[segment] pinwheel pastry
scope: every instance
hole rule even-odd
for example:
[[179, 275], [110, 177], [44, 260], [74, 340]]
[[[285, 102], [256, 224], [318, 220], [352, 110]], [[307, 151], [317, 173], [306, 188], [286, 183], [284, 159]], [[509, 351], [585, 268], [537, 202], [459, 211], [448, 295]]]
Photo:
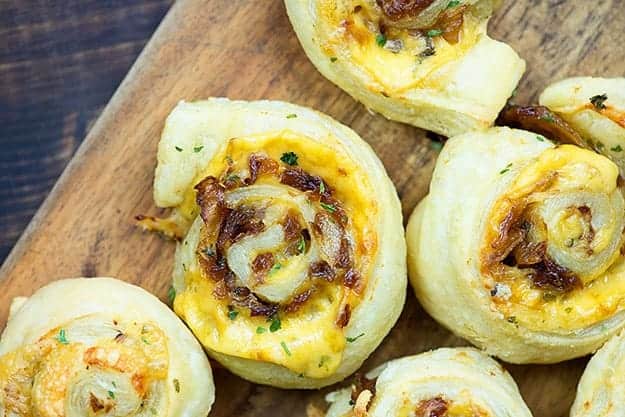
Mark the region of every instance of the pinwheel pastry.
[[554, 83], [545, 90], [540, 97], [540, 104], [545, 106], [566, 121], [579, 135], [581, 145], [592, 149], [610, 158], [620, 167], [621, 176], [625, 175], [625, 78], [615, 78], [611, 79], [603, 78], [579, 77], [564, 80]]
[[208, 361], [200, 345], [176, 315], [157, 299], [138, 287], [110, 278], [59, 280], [42, 288], [29, 298], [18, 298], [13, 302], [7, 326], [0, 340], [0, 416], [7, 417], [157, 416], [170, 417], [206, 417], [214, 400], [214, 386]]
[[402, 309], [405, 297], [405, 244], [402, 234], [402, 217], [396, 192], [382, 165], [370, 147], [350, 129], [319, 113], [287, 103], [266, 101], [248, 102], [214, 99], [193, 103], [181, 102], [168, 117], [159, 146], [155, 183], [155, 201], [160, 207], [174, 207], [178, 224], [188, 222], [191, 226], [176, 252], [174, 272], [175, 309], [215, 359], [235, 373], [255, 382], [290, 388], [312, 388], [334, 383], [356, 370], [392, 327]]
[[491, 125], [499, 112], [513, 92], [525, 68], [525, 63], [510, 46], [490, 38], [487, 34], [487, 21], [498, 1], [488, 0], [285, 0], [287, 12], [306, 54], [321, 73], [366, 106], [390, 119], [407, 123], [448, 136], [453, 136], [470, 130], [483, 129]]
[[407, 231], [410, 280], [421, 303], [435, 319], [489, 353], [514, 363], [552, 363], [593, 352], [623, 326], [625, 299], [625, 265], [623, 253], [623, 230], [625, 226], [623, 188], [617, 166], [607, 158], [592, 151], [568, 144], [556, 146], [542, 136], [534, 133], [502, 127], [458, 136], [449, 140], [438, 159], [428, 195], [418, 206], [410, 219]]
[[391, 361], [375, 369], [364, 377], [360, 377], [351, 389], [345, 389], [329, 394], [326, 398], [331, 404], [326, 417], [375, 417], [398, 416], [431, 417], [532, 417], [524, 402], [513, 379], [496, 361], [472, 348], [441, 348], [434, 351]]
[[621, 333], [610, 340], [592, 357], [583, 374], [578, 386], [576, 398], [571, 410], [570, 417], [619, 417], [625, 415], [625, 392], [623, 388], [625, 384], [625, 334]]

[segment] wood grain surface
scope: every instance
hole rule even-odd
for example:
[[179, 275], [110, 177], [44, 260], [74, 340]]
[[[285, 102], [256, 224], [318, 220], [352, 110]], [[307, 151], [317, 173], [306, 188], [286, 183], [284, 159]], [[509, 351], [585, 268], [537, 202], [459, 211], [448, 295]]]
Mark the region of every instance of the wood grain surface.
[[172, 0], [0, 0], [0, 231], [0, 262], [5, 258], [43, 200], [47, 195], [88, 131], [169, 8]]
[[[313, 107], [352, 127], [371, 144], [384, 163], [397, 188], [406, 216], [426, 193], [436, 154], [424, 132], [371, 114], [320, 75], [304, 55], [291, 28], [281, 1], [214, 0], [208, 1], [180, 0], [175, 4], [127, 76], [0, 271], [0, 326], [5, 322], [10, 298], [31, 293], [38, 287], [59, 277], [112, 275], [138, 284], [164, 298], [169, 285], [174, 245], [153, 235], [141, 233], [133, 226], [132, 217], [139, 213], [156, 213], [151, 196], [156, 147], [165, 116], [180, 99], [192, 100], [212, 96], [226, 96], [237, 99], [280, 99]], [[625, 50], [619, 44], [625, 40], [625, 10], [618, 0], [597, 2], [507, 0], [491, 22], [491, 35], [510, 43], [529, 63], [516, 100], [523, 103], [533, 100], [549, 81], [572, 75], [622, 76], [625, 71]], [[322, 405], [323, 391], [286, 391], [250, 384], [220, 368], [216, 369], [217, 401], [211, 417], [249, 417], [304, 416], [306, 403]], [[585, 359], [549, 366], [507, 366], [517, 381], [525, 399], [537, 417], [566, 417]], [[366, 370], [389, 359], [437, 347], [465, 344], [431, 320], [419, 307], [411, 293], [401, 318], [387, 339], [363, 366]]]

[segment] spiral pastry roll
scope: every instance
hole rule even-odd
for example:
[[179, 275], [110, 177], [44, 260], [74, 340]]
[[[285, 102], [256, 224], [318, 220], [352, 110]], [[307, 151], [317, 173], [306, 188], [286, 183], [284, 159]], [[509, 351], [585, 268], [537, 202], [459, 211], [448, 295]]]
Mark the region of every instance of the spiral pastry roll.
[[266, 101], [246, 102], [212, 99], [202, 102], [178, 104], [167, 120], [159, 146], [155, 183], [155, 198], [158, 206], [175, 207], [175, 217], [193, 222], [177, 250], [174, 270], [175, 308], [212, 356], [235, 373], [255, 382], [290, 388], [314, 388], [336, 382], [354, 371], [382, 340], [396, 320], [405, 302], [405, 243], [402, 237], [402, 217], [396, 192], [383, 167], [371, 148], [350, 129], [319, 113], [287, 103]]
[[0, 340], [0, 417], [34, 417], [133, 416], [206, 417], [214, 400], [214, 387], [209, 364], [199, 344], [180, 320], [160, 301], [140, 288], [111, 278], [63, 279], [43, 287], [28, 299], [15, 299], [9, 320]]
[[449, 136], [490, 126], [514, 90], [525, 69], [525, 63], [510, 46], [490, 38], [487, 34], [487, 22], [498, 1], [488, 0], [285, 0], [287, 11], [298, 38], [310, 60], [324, 76], [369, 108], [389, 118]]
[[384, 417], [388, 416], [441, 417], [532, 417], [524, 402], [513, 379], [496, 361], [472, 348], [441, 348], [430, 352], [391, 361], [373, 370], [349, 389], [345, 389], [329, 394], [326, 398], [331, 404], [326, 417]]
[[621, 175], [625, 175], [625, 78], [604, 78], [578, 77], [563, 80], [555, 83], [548, 87], [540, 96], [540, 104], [545, 106], [568, 122], [570, 126], [578, 132], [585, 146], [598, 152], [613, 160], [619, 167]]
[[590, 360], [579, 383], [576, 398], [571, 410], [570, 417], [619, 417], [625, 415], [625, 393], [622, 388], [625, 384], [625, 333], [614, 337], [603, 346]]
[[594, 351], [623, 326], [623, 309], [625, 305], [625, 266], [623, 254], [623, 230], [625, 226], [623, 188], [616, 165], [604, 156], [572, 145], [555, 146], [542, 136], [525, 131], [506, 128], [494, 128], [485, 132], [461, 135], [448, 141], [438, 159], [428, 196], [420, 203], [411, 217], [407, 229], [409, 273], [416, 295], [429, 313], [444, 325], [489, 353], [514, 363], [551, 363], [583, 355]]

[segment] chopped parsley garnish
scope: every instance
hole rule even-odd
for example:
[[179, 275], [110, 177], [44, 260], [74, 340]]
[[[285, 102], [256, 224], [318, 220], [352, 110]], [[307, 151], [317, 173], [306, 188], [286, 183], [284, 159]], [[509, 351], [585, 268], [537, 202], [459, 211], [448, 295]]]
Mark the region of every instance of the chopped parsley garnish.
[[293, 113], [291, 114], [289, 114], [285, 117], [288, 119], [298, 118], [297, 117], [297, 115]]
[[193, 148], [194, 153], [198, 153], [205, 147], [203, 146], [197, 146]]
[[504, 169], [499, 172], [499, 174], [504, 174], [509, 171], [512, 166], [512, 163], [509, 163]]
[[67, 338], [66, 337], [66, 333], [65, 329], [60, 329], [59, 333], [56, 339], [57, 339], [58, 342], [65, 345], [69, 344], [69, 342]]
[[180, 383], [178, 379], [173, 379], [173, 384], [176, 392], [179, 393], [180, 391]]
[[297, 250], [299, 254], [304, 253], [305, 249], [306, 249], [306, 245], [304, 237], [300, 235], [299, 242], [298, 240]]
[[551, 123], [555, 123], [555, 120], [551, 114], [546, 114], [542, 116], [541, 115], [540, 120], [542, 120]]
[[172, 286], [170, 286], [168, 290], [167, 296], [168, 298], [169, 304], [173, 304], [174, 300], [176, 296], [176, 291], [174, 287]]
[[430, 141], [430, 146], [433, 150], [438, 151], [439, 151], [443, 148], [443, 144], [442, 142], [434, 141]]
[[604, 94], [606, 93], [598, 95], [592, 96], [589, 100], [596, 109], [601, 110], [605, 109], [606, 107], [604, 103], [608, 98], [607, 94]]
[[320, 182], [319, 189], [320, 194], [321, 194], [325, 193], [326, 187], [325, 189], [325, 185], [323, 181], [323, 180]]
[[235, 320], [239, 313], [239, 312], [232, 307], [233, 306], [228, 306], [229, 311], [228, 312], [228, 316], [230, 320]]
[[536, 138], [538, 141], [543, 142], [544, 142], [545, 138], [543, 136], [539, 135], [537, 135]]
[[443, 32], [443, 31], [439, 29], [432, 29], [428, 31], [427, 30], [426, 35], [431, 38], [439, 36], [444, 33]]
[[109, 390], [108, 392], [108, 396], [112, 399], [115, 399], [115, 393], [113, 391]]
[[336, 62], [338, 58], [336, 57], [331, 57], [330, 60], [332, 62]]
[[179, 152], [182, 152], [183, 150], [181, 147], [177, 146], [175, 146], [175, 150]]
[[141, 338], [141, 339], [146, 345], [150, 345], [150, 342], [144, 337]]
[[282, 268], [282, 266], [280, 262], [276, 262], [271, 268], [269, 272], [269, 274], [272, 274], [276, 272]]
[[612, 151], [615, 152], [620, 152], [624, 149], [619, 145], [616, 146], [609, 149]]
[[258, 326], [256, 329], [256, 333], [258, 334], [262, 334], [266, 332], [267, 330], [267, 329], [261, 326]]
[[291, 353], [288, 347], [284, 341], [280, 341], [282, 342], [280, 343], [283, 349], [287, 355], [287, 356], [291, 356]]
[[375, 40], [377, 45], [381, 47], [384, 47], [387, 41], [387, 39], [385, 35], [380, 33], [379, 32], [376, 36]]
[[349, 343], [353, 343], [354, 342], [360, 338], [365, 335], [365, 333], [361, 333], [355, 337], [346, 337], [346, 341]]
[[327, 355], [322, 355], [318, 364], [319, 369], [320, 368], [323, 367], [326, 363], [326, 362], [330, 360], [330, 357]]
[[461, 2], [458, 0], [453, 0], [448, 3], [447, 8], [448, 9], [454, 8], [460, 5]]
[[602, 142], [598, 141], [597, 141], [595, 145], [597, 148], [598, 149], [600, 150], [605, 148], [605, 146]]
[[330, 212], [333, 213], [336, 211], [336, 207], [335, 206], [331, 204], [327, 204], [322, 202], [320, 202], [321, 207]]
[[283, 162], [291, 166], [297, 165], [298, 163], [298, 155], [293, 152], [285, 152], [287, 153], [283, 153], [280, 159]]
[[275, 317], [271, 319], [271, 323], [269, 329], [271, 333], [278, 331], [280, 328], [281, 330], [281, 320], [277, 317]]
[[117, 387], [117, 386], [115, 382], [116, 381], [111, 381], [112, 386], [115, 388]]

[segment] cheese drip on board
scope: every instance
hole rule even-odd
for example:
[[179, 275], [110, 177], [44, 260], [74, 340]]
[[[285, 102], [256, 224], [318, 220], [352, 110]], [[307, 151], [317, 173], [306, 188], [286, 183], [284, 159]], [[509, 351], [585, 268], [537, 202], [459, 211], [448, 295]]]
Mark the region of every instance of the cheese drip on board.
[[[174, 200], [174, 217], [192, 224], [176, 251], [174, 274], [174, 309], [185, 321], [212, 356], [239, 375], [257, 382], [288, 387], [313, 387], [325, 385], [357, 366], [384, 336], [401, 311], [401, 242], [399, 253], [390, 253], [389, 241], [398, 242], [401, 237], [401, 217], [394, 189], [376, 156], [353, 132], [326, 117], [297, 106], [276, 102], [235, 102], [213, 99], [205, 102], [181, 104], [168, 119], [159, 148], [159, 161], [176, 156], [182, 157], [179, 162], [158, 162], [155, 184], [157, 200]], [[201, 163], [197, 164], [182, 188], [169, 186], [173, 178], [162, 174], [175, 171], [172, 166], [191, 156], [175, 149], [198, 149], [197, 140], [209, 136], [212, 143], [204, 142]], [[180, 123], [194, 113], [219, 122], [195, 130], [194, 123]], [[376, 322], [374, 309], [388, 304], [390, 309], [385, 315], [391, 321]]]
[[340, 390], [327, 395], [326, 399], [331, 405], [325, 417], [383, 417], [387, 416], [404, 417], [531, 417], [531, 413], [524, 402], [513, 379], [499, 364], [479, 351], [469, 348], [441, 348], [430, 352], [398, 359], [388, 362], [373, 370], [365, 376], [360, 376], [351, 388]]
[[[625, 218], [625, 202], [618, 167], [608, 159], [589, 150], [568, 144], [556, 146], [539, 134], [505, 128], [495, 128], [487, 132], [460, 136], [449, 141], [437, 163], [429, 195], [416, 209], [408, 225], [409, 267], [416, 294], [430, 313], [457, 333], [496, 356], [515, 363], [555, 362], [592, 352], [623, 326], [623, 311], [625, 307], [625, 279], [623, 257]], [[438, 297], [462, 297], [469, 301], [463, 306], [445, 311], [434, 303]], [[436, 265], [430, 260], [442, 256], [443, 250], [450, 261], [448, 265]]]

